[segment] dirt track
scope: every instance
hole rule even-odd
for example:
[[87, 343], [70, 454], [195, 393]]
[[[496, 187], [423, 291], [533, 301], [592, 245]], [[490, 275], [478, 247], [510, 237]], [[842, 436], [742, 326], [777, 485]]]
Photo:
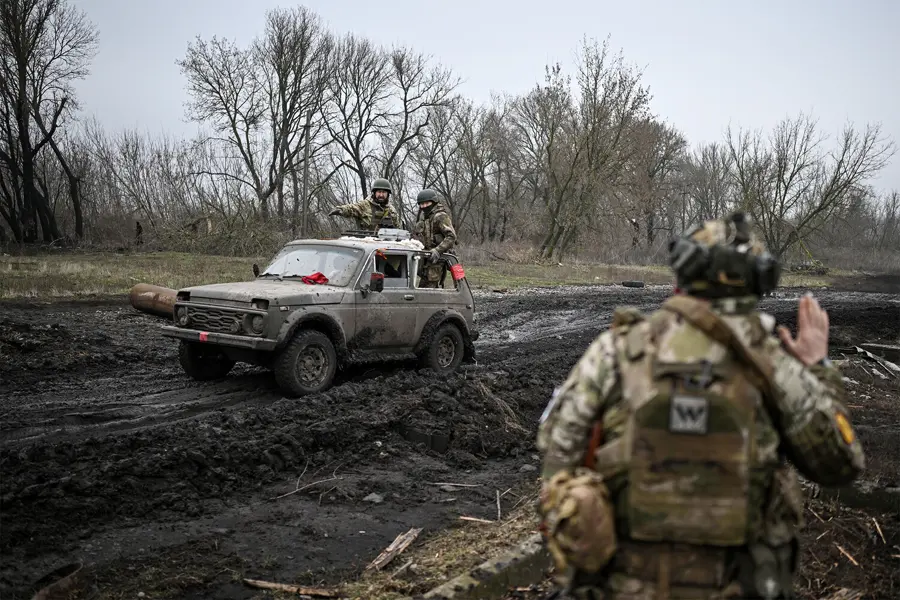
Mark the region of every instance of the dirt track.
[[[608, 323], [614, 307], [625, 302], [650, 311], [671, 291], [666, 287], [638, 290], [609, 286], [480, 294], [478, 364], [443, 380], [400, 364], [350, 374], [330, 392], [301, 400], [282, 399], [269, 373], [240, 367], [225, 381], [205, 385], [190, 381], [178, 368], [174, 344], [156, 333], [160, 320], [136, 313], [122, 301], [0, 306], [0, 496], [2, 507], [0, 597], [28, 598], [30, 586], [46, 572], [77, 559], [96, 565], [122, 564], [161, 554], [173, 556], [173, 573], [194, 573], [163, 595], [185, 597], [248, 598], [252, 596], [230, 574], [301, 583], [332, 582], [357, 573], [396, 536], [411, 527], [425, 527], [425, 535], [457, 522], [458, 515], [492, 518], [496, 490], [530, 488], [537, 474], [533, 443], [535, 424], [549, 396], [590, 341]], [[894, 343], [900, 329], [900, 303], [897, 295], [833, 291], [817, 294], [831, 314], [834, 346], [877, 341]], [[882, 485], [891, 485], [878, 465], [899, 465], [896, 425], [880, 428], [875, 419], [864, 435]], [[449, 451], [444, 454], [406, 439], [409, 429], [449, 437]], [[763, 306], [790, 325], [798, 292], [786, 292]], [[900, 544], [896, 519], [886, 532]], [[142, 574], [126, 571], [116, 577], [140, 581]], [[478, 487], [446, 487], [441, 482], [464, 483]], [[301, 491], [274, 501], [270, 499], [301, 487]]]

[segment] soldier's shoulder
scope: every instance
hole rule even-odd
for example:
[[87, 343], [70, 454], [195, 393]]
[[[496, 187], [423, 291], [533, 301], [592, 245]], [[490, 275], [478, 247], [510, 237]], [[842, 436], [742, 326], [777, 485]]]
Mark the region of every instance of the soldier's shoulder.
[[672, 320], [673, 315], [667, 311], [663, 310], [658, 310], [647, 313], [642, 312], [638, 308], [631, 306], [621, 306], [614, 310], [611, 327], [614, 332], [619, 333], [626, 333], [631, 329], [645, 329], [654, 334], [658, 333], [660, 329], [664, 328], [668, 322]]
[[452, 226], [452, 221], [451, 217], [449, 213], [445, 211], [441, 211], [435, 215], [435, 219], [441, 223], [448, 226]]
[[646, 320], [646, 315], [637, 308], [632, 306], [620, 306], [614, 310], [611, 327], [616, 330], [623, 330], [635, 324]]

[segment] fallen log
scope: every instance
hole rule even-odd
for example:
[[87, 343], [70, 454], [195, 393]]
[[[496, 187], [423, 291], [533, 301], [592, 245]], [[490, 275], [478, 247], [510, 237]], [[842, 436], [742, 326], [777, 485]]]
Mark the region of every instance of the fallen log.
[[242, 579], [246, 586], [255, 588], [313, 597], [324, 598], [334, 598], [338, 596], [338, 592], [330, 589], [299, 586], [259, 580], [247, 579]]
[[173, 318], [174, 305], [176, 297], [176, 290], [144, 283], [141, 283], [134, 286], [131, 290], [129, 296], [130, 302], [133, 308], [142, 312], [162, 317]]

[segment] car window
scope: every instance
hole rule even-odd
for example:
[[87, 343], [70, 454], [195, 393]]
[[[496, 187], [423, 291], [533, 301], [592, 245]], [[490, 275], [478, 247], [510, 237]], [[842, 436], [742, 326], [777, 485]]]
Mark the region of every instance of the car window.
[[445, 263], [441, 263], [440, 279], [437, 288], [423, 285], [423, 275], [425, 270], [431, 266], [427, 261], [427, 256], [423, 256], [415, 255], [412, 260], [412, 271], [415, 275], [413, 286], [418, 289], [434, 289], [446, 291], [455, 291], [459, 288], [458, 283], [453, 277], [450, 271], [450, 266]]
[[384, 251], [378, 251], [375, 255], [374, 265], [377, 272], [384, 274], [384, 288], [410, 288], [408, 263], [409, 259], [407, 253], [395, 253]]
[[342, 286], [348, 286], [363, 256], [363, 250], [355, 248], [325, 245], [304, 245], [285, 246], [272, 260], [260, 276], [275, 276], [285, 278], [298, 278], [320, 273], [327, 277], [329, 285]]

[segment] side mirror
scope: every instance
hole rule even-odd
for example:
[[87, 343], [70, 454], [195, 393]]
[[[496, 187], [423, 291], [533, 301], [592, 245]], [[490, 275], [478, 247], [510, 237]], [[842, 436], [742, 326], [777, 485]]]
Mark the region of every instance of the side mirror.
[[252, 266], [252, 270], [255, 277], [259, 277], [260, 272], [258, 264], [254, 263]]
[[369, 289], [373, 292], [382, 292], [384, 288], [384, 274], [376, 272], [371, 274], [370, 280], [370, 284]]

